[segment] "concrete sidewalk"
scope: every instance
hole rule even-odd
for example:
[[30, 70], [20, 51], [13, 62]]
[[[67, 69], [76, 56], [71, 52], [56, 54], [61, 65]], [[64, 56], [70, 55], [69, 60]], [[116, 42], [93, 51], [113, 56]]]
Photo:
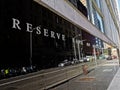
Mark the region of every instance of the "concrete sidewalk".
[[[115, 76], [116, 77], [120, 78], [120, 76], [117, 75], [120, 75], [120, 70], [119, 68], [118, 61], [119, 60], [111, 60], [109, 61], [105, 61], [103, 64], [99, 65], [93, 70], [86, 75], [84, 75], [84, 74], [77, 77], [68, 81], [67, 82], [62, 84], [63, 85], [57, 85], [59, 86], [49, 89], [50, 90], [107, 90], [108, 87], [108, 90], [120, 90], [120, 88], [119, 84], [118, 85], [117, 87], [114, 85], [116, 85], [116, 83], [119, 83], [120, 83], [120, 81], [119, 79], [119, 81], [115, 80]], [[113, 87], [111, 86], [116, 87], [117, 88], [111, 88]]]
[[119, 68], [116, 74], [110, 84], [107, 90], [120, 90], [120, 68]]

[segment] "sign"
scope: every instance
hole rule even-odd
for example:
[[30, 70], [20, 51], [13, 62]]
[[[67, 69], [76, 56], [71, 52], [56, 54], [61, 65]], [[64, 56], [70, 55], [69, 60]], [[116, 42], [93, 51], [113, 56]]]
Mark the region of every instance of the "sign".
[[[55, 39], [56, 38], [56, 39], [62, 39], [63, 41], [65, 41], [65, 35], [60, 33], [56, 33], [57, 32], [51, 31], [49, 29], [46, 28], [43, 28], [43, 30], [42, 30], [41, 25], [37, 26], [37, 27], [33, 28], [33, 25], [31, 23], [26, 23], [26, 32], [32, 33], [33, 31], [35, 31], [37, 35], [37, 34], [40, 35], [43, 34], [46, 37], [54, 38]], [[20, 20], [16, 19], [16, 18], [12, 18], [12, 21], [13, 23], [12, 23], [12, 28], [14, 28], [14, 29], [22, 30], [22, 28], [21, 28], [21, 23]], [[42, 32], [43, 31], [43, 32]]]

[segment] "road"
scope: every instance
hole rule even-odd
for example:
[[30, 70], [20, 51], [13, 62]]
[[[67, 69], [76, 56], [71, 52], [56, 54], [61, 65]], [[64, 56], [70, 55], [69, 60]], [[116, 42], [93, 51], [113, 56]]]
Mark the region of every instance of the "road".
[[70, 80], [67, 82], [56, 87], [49, 89], [52, 90], [107, 90], [108, 87], [111, 81], [115, 75], [119, 67], [118, 64], [118, 60], [109, 60], [111, 61], [107, 61], [106, 63], [96, 66], [95, 70], [91, 71], [89, 74], [85, 75], [81, 75], [71, 80]]
[[[81, 64], [60, 68], [55, 68], [47, 70], [43, 70], [39, 72], [32, 73], [25, 75], [20, 76], [7, 79], [0, 80], [0, 90], [44, 90], [49, 87], [48, 86], [54, 85], [56, 86], [46, 90], [106, 90], [106, 89], [111, 81], [113, 77], [117, 71], [118, 67], [118, 61], [116, 60], [112, 60], [110, 61], [105, 61], [105, 63], [103, 64], [98, 64], [95, 68], [95, 69], [90, 72], [90, 73], [86, 75], [80, 74], [81, 73], [82, 73]], [[69, 78], [74, 77], [71, 79]], [[91, 63], [90, 65], [92, 65]], [[86, 78], [87, 76], [87, 80]], [[60, 83], [61, 82], [63, 83]]]
[[80, 74], [81, 72], [82, 74], [81, 65], [83, 64], [76, 64], [78, 65], [73, 65], [65, 67], [61, 67], [53, 68], [45, 70], [41, 70], [39, 71], [34, 73], [30, 73], [25, 75], [21, 75], [19, 76], [6, 79], [0, 80], [0, 90], [28, 90], [26, 89], [31, 90], [43, 90], [53, 86], [60, 83], [65, 81]]

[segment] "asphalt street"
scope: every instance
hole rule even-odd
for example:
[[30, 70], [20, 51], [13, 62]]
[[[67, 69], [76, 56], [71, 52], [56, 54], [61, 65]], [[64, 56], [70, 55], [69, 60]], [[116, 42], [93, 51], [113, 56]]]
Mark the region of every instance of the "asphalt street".
[[98, 65], [96, 65], [96, 68], [88, 73], [89, 74], [85, 75], [84, 74], [79, 76], [64, 83], [55, 87], [50, 89], [51, 90], [107, 90], [108, 87], [113, 78], [118, 70], [119, 66], [118, 64], [118, 60], [108, 60], [110, 61], [106, 61], [104, 64]]

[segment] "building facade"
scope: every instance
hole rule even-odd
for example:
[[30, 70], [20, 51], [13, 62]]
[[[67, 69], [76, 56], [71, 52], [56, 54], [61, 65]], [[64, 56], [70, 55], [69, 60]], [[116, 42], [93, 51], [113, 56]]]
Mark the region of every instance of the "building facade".
[[[75, 59], [79, 60], [86, 56], [92, 56], [93, 54], [93, 45], [97, 46], [96, 51], [99, 47], [99, 49], [104, 48], [104, 43], [106, 43], [113, 47], [115, 46], [119, 46], [119, 36], [117, 24], [113, 18], [111, 13], [108, 7], [108, 3], [107, 0], [86, 0], [88, 1], [82, 0], [15, 0], [9, 1], [1, 0], [1, 13], [0, 20], [1, 24], [0, 31], [0, 50], [1, 54], [0, 56], [4, 59], [0, 64], [1, 68], [16, 67], [20, 67], [32, 65], [36, 65], [37, 66], [41, 69], [55, 67], [57, 67], [59, 63], [67, 59], [67, 60], [71, 61]], [[10, 60], [7, 59], [9, 58]]]
[[[118, 9], [115, 7], [117, 4], [116, 0], [114, 3], [112, 0], [108, 1], [110, 0], [87, 0], [88, 5], [89, 9], [88, 7], [89, 11], [88, 9], [89, 13], [89, 20], [103, 33], [112, 41], [115, 43], [115, 46], [113, 44], [113, 47], [116, 47], [119, 49], [120, 41], [119, 43], [120, 38], [119, 35], [120, 37], [119, 28], [119, 22]], [[108, 48], [112, 46], [108, 46], [111, 44], [107, 45], [106, 45], [102, 43], [104, 46], [104, 48]], [[99, 38], [98, 40], [95, 41], [99, 42]], [[100, 47], [102, 46], [96, 45]], [[102, 42], [101, 40], [100, 42]]]

